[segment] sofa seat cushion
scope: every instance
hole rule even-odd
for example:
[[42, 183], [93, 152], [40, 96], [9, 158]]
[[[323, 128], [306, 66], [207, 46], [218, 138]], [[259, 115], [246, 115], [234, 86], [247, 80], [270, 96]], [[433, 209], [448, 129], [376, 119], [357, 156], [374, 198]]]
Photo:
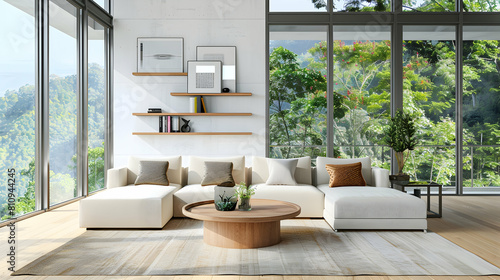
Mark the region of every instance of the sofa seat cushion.
[[201, 184], [191, 184], [183, 187], [174, 193], [174, 201], [173, 205], [174, 205], [173, 211], [174, 217], [186, 217], [182, 213], [182, 207], [187, 204], [195, 202], [210, 200], [214, 200], [214, 191], [215, 185], [201, 186]]
[[162, 228], [172, 216], [173, 193], [180, 188], [180, 185], [172, 184], [170, 186], [146, 185], [118, 187], [105, 190], [81, 200], [79, 203], [79, 209], [80, 227], [91, 228]]
[[318, 185], [318, 189], [325, 194], [325, 212], [330, 216], [336, 219], [404, 219], [412, 218], [426, 219], [426, 204], [424, 200], [395, 189], [387, 188], [365, 187], [341, 187], [331, 188], [326, 184]]
[[314, 186], [305, 184], [291, 185], [277, 185], [257, 184], [252, 186], [254, 186], [256, 191], [252, 198], [261, 199], [268, 199], [285, 201], [297, 204], [301, 207], [301, 212], [298, 217], [323, 217], [324, 201], [324, 194]]

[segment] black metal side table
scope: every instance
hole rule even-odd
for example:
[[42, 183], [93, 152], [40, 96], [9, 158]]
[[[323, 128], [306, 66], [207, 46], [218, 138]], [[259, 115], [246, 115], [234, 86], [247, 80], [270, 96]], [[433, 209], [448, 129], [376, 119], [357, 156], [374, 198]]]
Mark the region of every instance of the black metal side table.
[[[427, 213], [428, 211], [427, 217], [430, 218], [441, 218], [442, 216], [442, 184], [440, 184], [433, 182], [428, 182], [424, 184], [420, 182], [418, 183], [414, 182], [410, 182], [406, 184], [397, 184], [397, 182], [391, 182], [391, 188], [393, 188], [393, 185], [396, 184], [401, 186], [401, 191], [405, 192], [405, 188], [421, 188], [425, 187], [426, 189], [426, 194], [422, 194], [427, 196]], [[438, 189], [438, 212], [432, 211], [430, 208], [430, 204], [431, 195], [430, 191], [432, 187], [437, 187]]]

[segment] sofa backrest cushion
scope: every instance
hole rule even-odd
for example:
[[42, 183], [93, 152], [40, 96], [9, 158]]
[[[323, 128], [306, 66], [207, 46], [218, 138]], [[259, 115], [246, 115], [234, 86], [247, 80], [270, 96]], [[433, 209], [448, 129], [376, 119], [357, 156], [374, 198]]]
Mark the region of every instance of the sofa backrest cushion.
[[[269, 170], [267, 160], [268, 159], [264, 157], [254, 156], [252, 160], [252, 184], [265, 184], [269, 177]], [[312, 185], [311, 164], [311, 157], [307, 156], [298, 158], [297, 166], [295, 172], [295, 179], [298, 184], [305, 184]]]
[[332, 158], [324, 157], [317, 157], [316, 162], [317, 186], [324, 184], [329, 184], [330, 177], [326, 169], [326, 164], [347, 164], [361, 162], [362, 166], [361, 172], [365, 181], [368, 186], [373, 186], [372, 177], [371, 164], [371, 160], [369, 157], [349, 159]]
[[196, 184], [200, 184], [205, 173], [205, 161], [226, 162], [233, 162], [233, 169], [232, 173], [235, 183], [238, 184], [245, 181], [245, 156], [223, 157], [205, 157], [191, 156], [190, 159], [188, 173], [188, 178], [187, 185]]
[[169, 163], [167, 174], [168, 179], [171, 184], [182, 184], [182, 160], [181, 156], [163, 157], [137, 157], [131, 156], [129, 158], [128, 165], [127, 180], [128, 184], [134, 184], [138, 175], [140, 171], [140, 161], [168, 161]]

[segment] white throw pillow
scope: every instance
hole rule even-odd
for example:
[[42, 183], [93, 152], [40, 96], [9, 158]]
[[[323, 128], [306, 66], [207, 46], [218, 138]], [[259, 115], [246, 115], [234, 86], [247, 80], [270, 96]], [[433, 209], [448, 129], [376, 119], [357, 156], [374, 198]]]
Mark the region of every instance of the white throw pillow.
[[272, 185], [297, 185], [295, 178], [295, 171], [298, 163], [298, 159], [272, 159], [268, 158], [267, 161], [269, 169], [269, 176], [265, 184]]

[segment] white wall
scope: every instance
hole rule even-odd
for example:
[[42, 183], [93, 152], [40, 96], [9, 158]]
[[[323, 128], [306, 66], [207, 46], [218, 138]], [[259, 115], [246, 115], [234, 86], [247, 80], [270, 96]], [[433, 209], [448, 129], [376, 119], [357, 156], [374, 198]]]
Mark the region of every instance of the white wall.
[[[125, 166], [129, 155], [153, 156], [168, 155], [201, 155], [205, 156], [246, 155], [265, 156], [265, 1], [259, 0], [182, 0], [115, 0], [114, 5], [114, 144], [115, 166]], [[158, 130], [158, 117], [132, 117], [133, 112], [147, 112], [148, 107], [160, 107], [165, 112], [189, 112], [189, 97], [172, 97], [169, 92], [187, 92], [187, 77], [166, 77], [162, 76], [142, 77], [133, 76], [132, 72], [137, 72], [137, 62], [136, 47], [137, 37], [184, 37], [184, 67], [187, 71], [186, 60], [196, 60], [196, 46], [237, 46], [237, 92], [251, 92], [253, 96], [235, 97], [205, 97], [210, 112], [251, 112], [253, 116], [235, 117], [213, 117], [199, 116], [189, 117], [194, 131], [205, 131], [252, 132], [253, 136], [158, 136], [134, 136], [131, 132], [150, 132]]]

